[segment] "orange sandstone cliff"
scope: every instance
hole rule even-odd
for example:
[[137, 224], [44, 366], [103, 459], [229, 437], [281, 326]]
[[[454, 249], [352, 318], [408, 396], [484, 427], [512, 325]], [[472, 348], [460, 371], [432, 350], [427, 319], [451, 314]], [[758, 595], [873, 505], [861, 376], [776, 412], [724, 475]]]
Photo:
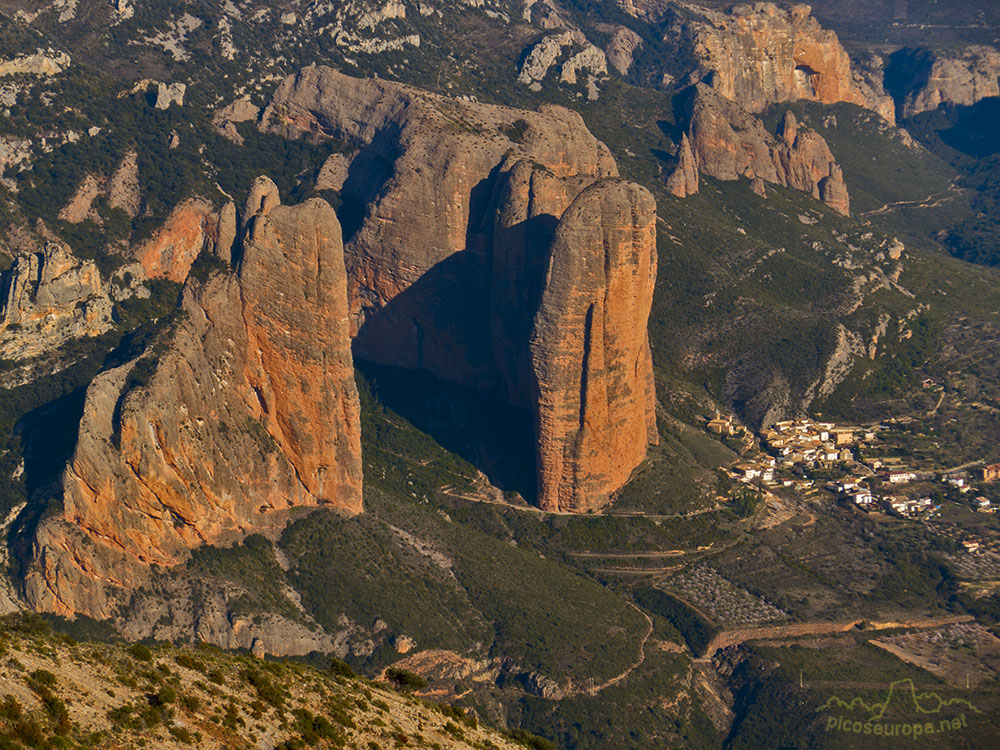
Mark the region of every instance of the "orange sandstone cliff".
[[[539, 414], [541, 393], [569, 403], [581, 399], [581, 378], [567, 376], [575, 369], [598, 381], [624, 380], [608, 398], [607, 419], [588, 411], [588, 443], [575, 452], [565, 445], [570, 430], [558, 419], [536, 418], [539, 501], [546, 507], [585, 510], [606, 501], [645, 456], [653, 410], [646, 326], [655, 274], [653, 220], [655, 206], [647, 194], [634, 211], [609, 197], [604, 203], [593, 196], [613, 189], [601, 181], [618, 176], [610, 151], [588, 131], [578, 114], [550, 104], [534, 112], [451, 99], [387, 81], [354, 79], [327, 68], [310, 67], [282, 82], [262, 118], [262, 128], [293, 136], [332, 137], [348, 144], [353, 154], [343, 161], [341, 199], [355, 356], [383, 364], [426, 371], [443, 380], [496, 393]], [[564, 318], [568, 348], [537, 331], [549, 304], [564, 304], [550, 285], [569, 284], [593, 296], [602, 283], [588, 275], [600, 265], [612, 286], [617, 278], [633, 278], [635, 299], [614, 300], [597, 320], [605, 340], [634, 339], [627, 347], [628, 365], [615, 359], [606, 372], [588, 360], [586, 319], [572, 314]], [[591, 195], [589, 207], [605, 212], [608, 230], [582, 231], [580, 215], [567, 224], [567, 209], [583, 194]], [[614, 226], [629, 227], [634, 220], [642, 225], [626, 252], [606, 246]], [[602, 259], [594, 264], [565, 263], [569, 227], [577, 227], [572, 253]], [[555, 470], [548, 456], [567, 455], [566, 471]], [[611, 219], [610, 204], [625, 210], [625, 218]]]
[[151, 565], [169, 567], [184, 561], [194, 546], [232, 542], [248, 533], [283, 527], [293, 508], [326, 504], [354, 514], [361, 511], [360, 413], [349, 343], [346, 288], [340, 226], [333, 208], [317, 198], [296, 206], [277, 206], [277, 189], [267, 181], [256, 188], [272, 198], [247, 217], [242, 253], [234, 272], [215, 271], [204, 282], [189, 278], [174, 326], [137, 359], [99, 375], [88, 389], [76, 449], [61, 481], [62, 497], [38, 525], [25, 581], [25, 596], [33, 609], [108, 618], [129, 593], [149, 579]]
[[656, 204], [647, 190], [634, 184], [609, 179], [594, 184], [581, 193], [563, 214], [555, 233], [546, 285], [530, 339], [531, 359], [537, 388], [536, 417], [540, 439], [537, 445], [540, 507], [551, 510], [586, 511], [606, 503], [608, 491], [624, 484], [631, 470], [645, 457], [647, 442], [656, 442], [655, 395], [651, 355], [645, 329], [633, 324], [649, 317], [656, 270], [655, 238]]

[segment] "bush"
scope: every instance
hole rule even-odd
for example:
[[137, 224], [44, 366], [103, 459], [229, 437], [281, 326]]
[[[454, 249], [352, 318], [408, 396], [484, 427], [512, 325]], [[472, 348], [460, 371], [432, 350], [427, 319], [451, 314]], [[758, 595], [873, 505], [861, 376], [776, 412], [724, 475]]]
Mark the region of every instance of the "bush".
[[534, 750], [557, 750], [557, 746], [549, 740], [532, 734], [522, 729], [515, 729], [507, 732], [508, 736], [523, 745]]
[[150, 702], [155, 705], [166, 705], [174, 703], [177, 701], [177, 692], [172, 686], [163, 686]]
[[146, 645], [139, 643], [135, 643], [130, 647], [129, 652], [134, 659], [148, 662], [152, 661], [152, 652]]
[[330, 671], [333, 675], [342, 677], [351, 678], [357, 677], [354, 670], [344, 661], [336, 657], [330, 657]]
[[427, 687], [427, 680], [415, 673], [408, 670], [397, 668], [390, 668], [386, 670], [386, 677], [397, 689], [409, 692]]

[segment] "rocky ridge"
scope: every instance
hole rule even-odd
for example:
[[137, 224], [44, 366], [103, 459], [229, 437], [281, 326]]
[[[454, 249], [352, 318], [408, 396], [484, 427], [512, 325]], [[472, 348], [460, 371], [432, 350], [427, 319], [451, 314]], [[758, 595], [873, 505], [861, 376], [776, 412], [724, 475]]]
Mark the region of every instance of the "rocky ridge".
[[827, 104], [849, 102], [871, 109], [890, 122], [894, 122], [893, 100], [866, 81], [859, 71], [853, 69], [847, 53], [832, 30], [823, 29], [812, 15], [810, 6], [802, 4], [792, 5], [787, 11], [772, 3], [736, 4], [729, 13], [704, 12], [705, 22], [688, 24], [685, 31], [693, 37], [695, 54], [708, 71], [707, 83], [722, 96], [735, 102], [750, 112], [759, 113], [772, 104], [805, 99]]
[[192, 548], [208, 543], [229, 543], [248, 533], [280, 529], [295, 508], [326, 504], [354, 514], [361, 511], [360, 416], [348, 338], [346, 286], [339, 224], [332, 208], [316, 198], [298, 206], [279, 206], [274, 185], [263, 181], [256, 190], [265, 197], [246, 213], [242, 252], [235, 273], [213, 272], [203, 281], [189, 279], [173, 329], [139, 358], [100, 374], [88, 388], [75, 452], [63, 476], [61, 503], [37, 528], [24, 588], [28, 602], [34, 609], [106, 619], [114, 615], [117, 601], [149, 579], [151, 566], [171, 567], [185, 560]]
[[668, 191], [681, 198], [698, 191], [698, 172], [723, 180], [733, 180], [744, 177], [789, 187], [809, 193], [841, 214], [848, 215], [850, 211], [849, 196], [841, 168], [836, 162], [825, 140], [817, 132], [800, 127], [792, 113], [786, 112], [776, 137], [767, 131], [760, 120], [703, 84], [698, 84], [690, 95], [687, 116], [689, 125], [678, 150], [678, 164], [667, 183]]
[[970, 106], [985, 98], [1000, 96], [1000, 50], [984, 45], [973, 45], [953, 53], [949, 53], [921, 48], [900, 50], [892, 55], [891, 62], [895, 76], [899, 78], [897, 103], [902, 117], [906, 118], [938, 108], [942, 104]]
[[[345, 242], [355, 355], [378, 363], [426, 371], [446, 381], [505, 394], [512, 404], [529, 406], [535, 414], [539, 457], [560, 454], [570, 432], [539, 415], [539, 377], [554, 372], [550, 358], [576, 377], [559, 380], [566, 399], [579, 401], [588, 387], [593, 395], [617, 378], [606, 406], [613, 415], [608, 421], [594, 420], [590, 429], [603, 432], [629, 425], [629, 440], [639, 447], [603, 457], [607, 471], [594, 469], [604, 479], [553, 494], [546, 459], [537, 467], [542, 506], [583, 510], [605, 501], [644, 456], [652, 400], [620, 397], [623, 393], [649, 394], [652, 372], [641, 366], [649, 299], [656, 274], [650, 200], [636, 198], [642, 207], [609, 198], [603, 205], [612, 249], [605, 249], [603, 233], [580, 231], [578, 253], [616, 266], [603, 281], [592, 277], [590, 266], [556, 263], [558, 227], [567, 221], [566, 208], [590, 185], [596, 193], [616, 194], [617, 168], [606, 147], [588, 132], [577, 114], [551, 105], [532, 112], [455, 100], [384, 81], [353, 79], [326, 68], [310, 67], [280, 85], [263, 116], [261, 126], [277, 133], [339, 138], [355, 150], [343, 182], [342, 198], [361, 207], [358, 227]], [[590, 324], [578, 310], [569, 318], [577, 348], [556, 352], [538, 332], [547, 293], [558, 273], [571, 275], [559, 282], [581, 287], [575, 305], [631, 274], [637, 284], [596, 310]], [[606, 366], [594, 367], [587, 385], [586, 325], [614, 336], [637, 330], [639, 338], [608, 357]], [[626, 242], [629, 252], [618, 249], [615, 242]]]
[[112, 328], [112, 303], [94, 262], [78, 260], [64, 244], [47, 241], [38, 251], [17, 256], [11, 268], [0, 276], [0, 358], [12, 360], [28, 359], [52, 350], [71, 339], [99, 335]]

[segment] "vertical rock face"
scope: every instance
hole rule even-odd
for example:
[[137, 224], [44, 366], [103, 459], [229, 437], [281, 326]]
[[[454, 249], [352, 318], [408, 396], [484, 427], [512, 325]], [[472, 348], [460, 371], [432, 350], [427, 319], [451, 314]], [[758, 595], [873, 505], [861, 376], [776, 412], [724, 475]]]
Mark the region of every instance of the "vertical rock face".
[[647, 441], [656, 442], [655, 401], [651, 356], [645, 330], [635, 327], [635, 321], [648, 319], [656, 271], [655, 242], [655, 204], [649, 192], [637, 185], [614, 181], [600, 181], [581, 193], [561, 218], [555, 233], [546, 285], [531, 336], [531, 358], [537, 396], [536, 411], [538, 437], [539, 505], [548, 510], [585, 511], [602, 505], [645, 456]]
[[442, 379], [482, 389], [498, 388], [501, 382], [490, 341], [491, 248], [501, 163], [522, 158], [539, 163], [560, 178], [579, 178], [583, 184], [618, 173], [608, 149], [588, 132], [578, 114], [550, 105], [536, 112], [458, 101], [380, 80], [357, 80], [320, 67], [308, 68], [280, 85], [263, 118], [263, 126], [280, 132], [326, 134], [342, 139], [360, 150], [350, 165], [342, 190], [346, 203], [358, 205], [356, 230], [345, 240], [356, 356], [384, 364], [425, 370]]
[[9, 270], [0, 275], [0, 358], [16, 360], [30, 358], [55, 348], [73, 338], [100, 335], [112, 327], [112, 305], [94, 262], [77, 259], [66, 246], [49, 241], [40, 252], [18, 256]]
[[949, 54], [923, 49], [903, 49], [893, 54], [887, 76], [893, 78], [896, 85], [897, 103], [903, 117], [910, 117], [925, 111], [933, 110], [942, 104], [969, 106], [985, 98], [1000, 96], [1000, 49], [983, 45], [972, 45], [956, 53]]
[[682, 136], [681, 144], [678, 153], [678, 165], [668, 179], [666, 185], [667, 189], [671, 194], [681, 198], [697, 193], [699, 188], [699, 175], [697, 165], [687, 133]]
[[851, 66], [849, 57], [833, 31], [822, 29], [808, 5], [793, 5], [787, 12], [772, 3], [736, 4], [730, 13], [705, 12], [706, 22], [692, 21], [688, 27], [694, 39], [694, 53], [711, 72], [710, 84], [720, 95], [737, 103], [750, 112], [761, 112], [772, 104], [803, 99], [826, 103], [849, 102], [872, 109], [890, 122], [894, 122], [894, 110], [891, 99], [873, 90]]
[[207, 245], [214, 245], [219, 238], [220, 218], [214, 207], [207, 201], [195, 198], [184, 201], [174, 208], [161, 228], [157, 230], [151, 238], [134, 249], [135, 260], [140, 263], [149, 279], [166, 279], [180, 283], [184, 282], [196, 258]]
[[150, 566], [172, 566], [185, 560], [191, 549], [205, 543], [228, 543], [247, 533], [282, 527], [292, 508], [327, 504], [355, 514], [361, 507], [360, 416], [349, 344], [345, 274], [339, 224], [333, 209], [318, 199], [295, 207], [278, 206], [249, 220], [238, 273], [213, 273], [205, 283], [190, 281], [183, 295], [182, 316], [162, 340], [136, 360], [99, 375], [88, 389], [76, 449], [62, 479], [62, 509], [39, 522], [25, 584], [26, 597], [34, 609], [107, 618], [127, 594], [148, 579]]
[[[308, 68], [280, 85], [262, 118], [261, 127], [280, 133], [339, 138], [357, 151], [348, 163], [338, 159], [343, 215], [349, 227], [346, 249], [355, 356], [384, 364], [425, 371], [450, 382], [503, 394], [510, 403], [536, 408], [539, 392], [533, 382], [549, 356], [561, 358], [566, 369], [583, 361], [583, 348], [557, 353], [550, 338], [531, 338], [536, 315], [542, 313], [553, 277], [548, 273], [556, 227], [571, 205], [589, 186], [618, 174], [608, 149], [588, 132], [578, 114], [550, 105], [534, 112], [463, 102], [380, 80], [359, 81], [324, 68]], [[543, 502], [581, 511], [607, 499], [645, 455], [653, 406], [643, 389], [632, 406], [642, 419], [622, 419], [616, 410], [603, 422], [595, 406], [585, 446], [569, 457], [565, 474], [539, 466], [539, 473], [568, 483], [553, 496], [550, 488]], [[622, 302], [622, 314], [606, 317], [607, 339], [615, 337], [614, 324], [646, 346], [647, 305]], [[605, 249], [603, 233], [580, 233], [576, 253], [630, 263], [623, 255]], [[601, 457], [606, 430], [618, 430], [630, 446]], [[548, 456], [560, 440], [547, 425], [536, 437]], [[567, 336], [583, 337], [584, 319], [566, 317]], [[589, 273], [585, 266], [557, 263], [564, 284], [574, 272]], [[608, 284], [618, 278], [616, 269], [608, 268]], [[555, 381], [546, 380], [546, 394], [552, 395]], [[651, 200], [640, 204], [655, 213]], [[584, 289], [592, 280], [577, 279]]]
[[[689, 147], [698, 170], [717, 179], [732, 180], [744, 176], [752, 180], [758, 179], [807, 192], [842, 214], [849, 214], [849, 197], [841, 169], [834, 159], [825, 140], [815, 131], [801, 127], [791, 112], [786, 113], [776, 138], [767, 132], [760, 120], [733, 103], [720, 97], [710, 88], [699, 83], [692, 94], [689, 119]], [[690, 194], [691, 179], [685, 176], [687, 156], [682, 142], [679, 165], [668, 183], [675, 195]]]
[[501, 171], [502, 183], [495, 219], [490, 287], [490, 325], [494, 358], [510, 402], [528, 406], [533, 398], [530, 356], [527, 345], [535, 315], [541, 303], [554, 233], [559, 219], [574, 199], [591, 181], [586, 178], [561, 178], [545, 168], [522, 159], [511, 165], [505, 163]]
[[94, 200], [101, 196], [106, 197], [108, 207], [123, 210], [129, 218], [135, 218], [141, 210], [142, 202], [138, 164], [138, 154], [134, 151], [129, 151], [109, 178], [92, 174], [86, 175], [77, 188], [69, 202], [60, 211], [59, 218], [70, 223], [79, 223], [89, 218], [99, 224], [103, 221], [93, 206]]

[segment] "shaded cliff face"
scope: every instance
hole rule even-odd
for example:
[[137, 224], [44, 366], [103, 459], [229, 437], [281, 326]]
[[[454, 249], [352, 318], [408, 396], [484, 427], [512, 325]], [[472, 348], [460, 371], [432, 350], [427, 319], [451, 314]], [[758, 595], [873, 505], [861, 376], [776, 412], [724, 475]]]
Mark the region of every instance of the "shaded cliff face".
[[985, 98], [1000, 96], [1000, 49], [983, 45], [972, 45], [960, 51], [948, 54], [921, 48], [905, 48], [893, 54], [886, 72], [887, 85], [895, 96], [900, 115], [905, 118], [935, 109], [942, 104], [969, 106]]
[[[608, 230], [582, 231], [580, 213], [564, 228], [568, 208], [594, 184], [618, 174], [607, 148], [590, 134], [577, 114], [551, 105], [534, 112], [458, 101], [379, 80], [360, 81], [323, 68], [309, 68], [282, 83], [264, 114], [261, 126], [281, 133], [336, 137], [356, 148], [342, 176], [342, 215], [351, 235], [345, 244], [355, 355], [373, 362], [426, 371], [449, 382], [500, 393], [511, 403], [539, 412], [539, 382], [545, 381], [544, 397], [567, 404], [580, 399], [580, 381], [557, 374], [585, 367], [596, 373], [606, 367], [587, 364], [588, 320], [578, 315], [564, 315], [565, 341], [535, 334], [548, 304], [564, 304], [550, 287], [556, 280], [591, 295], [625, 277], [642, 278], [643, 289], [631, 289], [596, 321], [608, 338], [631, 342], [607, 357], [629, 361], [631, 375], [605, 406], [588, 411], [587, 440], [572, 450], [565, 446], [567, 428], [547, 417], [536, 422], [540, 500], [546, 506], [583, 511], [605, 501], [645, 456], [653, 413], [646, 327], [655, 268], [652, 232], [655, 205], [646, 193], [635, 219], [612, 219], [610, 206], [625, 199], [590, 200], [586, 205], [606, 218]], [[605, 269], [606, 283], [590, 278], [592, 266], [553, 259], [570, 248]], [[629, 253], [605, 246], [630, 231], [643, 237]], [[554, 468], [549, 456], [566, 454], [566, 469]], [[643, 229], [623, 230], [632, 220]], [[557, 224], [565, 237], [559, 246]]]
[[32, 357], [53, 349], [73, 338], [98, 335], [111, 329], [112, 305], [94, 262], [78, 260], [64, 245], [48, 241], [39, 252], [18, 256], [9, 270], [0, 275], [0, 358], [16, 360]]
[[545, 289], [529, 343], [537, 398], [535, 409], [538, 433], [539, 505], [548, 510], [586, 511], [606, 503], [609, 493], [620, 487], [645, 456], [647, 443], [657, 441], [652, 360], [644, 326], [637, 329], [635, 321], [648, 319], [656, 273], [655, 236], [655, 203], [648, 191], [636, 185], [617, 181], [599, 181], [580, 194], [564, 214], [555, 232]]
[[794, 5], [786, 11], [771, 3], [737, 4], [730, 13], [705, 12], [706, 22], [692, 22], [685, 28], [693, 40], [695, 55], [711, 73], [708, 82], [721, 96], [736, 102], [751, 112], [761, 112], [772, 104], [803, 99], [826, 103], [849, 102], [871, 109], [890, 122], [894, 122], [894, 110], [892, 100], [852, 69], [849, 57], [833, 31], [823, 29], [811, 14], [809, 5]]
[[205, 543], [227, 543], [247, 533], [282, 528], [294, 507], [328, 504], [356, 514], [361, 508], [360, 415], [348, 338], [346, 284], [339, 225], [333, 209], [317, 199], [292, 207], [275, 206], [250, 218], [238, 273], [214, 273], [205, 283], [189, 282], [174, 329], [138, 359], [99, 375], [88, 389], [76, 450], [62, 478], [62, 510], [40, 522], [25, 584], [26, 598], [35, 609], [108, 618], [122, 595], [147, 581], [151, 565], [170, 567], [185, 560], [190, 550]]
[[721, 180], [734, 180], [744, 176], [752, 180], [758, 179], [807, 192], [842, 214], [849, 215], [850, 200], [841, 169], [835, 161], [825, 140], [815, 131], [800, 128], [792, 112], [787, 112], [776, 137], [768, 132], [758, 118], [741, 109], [737, 104], [722, 98], [706, 85], [698, 84], [692, 93], [689, 108], [689, 129], [681, 143], [678, 166], [668, 180], [667, 188], [675, 195], [682, 197], [698, 191], [697, 172], [703, 173]]
[[345, 203], [357, 206], [356, 228], [345, 244], [356, 355], [379, 363], [426, 370], [443, 379], [480, 388], [496, 388], [500, 382], [490, 345], [489, 318], [490, 246], [498, 168], [506, 157], [527, 158], [545, 166], [558, 178], [580, 177], [586, 182], [618, 173], [608, 149], [588, 132], [578, 114], [553, 105], [535, 112], [458, 101], [385, 81], [353, 79], [326, 68], [311, 67], [281, 84], [264, 115], [265, 127], [284, 132], [329, 134], [358, 147], [342, 189]]

